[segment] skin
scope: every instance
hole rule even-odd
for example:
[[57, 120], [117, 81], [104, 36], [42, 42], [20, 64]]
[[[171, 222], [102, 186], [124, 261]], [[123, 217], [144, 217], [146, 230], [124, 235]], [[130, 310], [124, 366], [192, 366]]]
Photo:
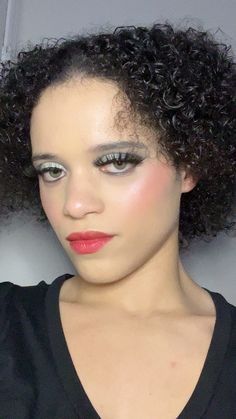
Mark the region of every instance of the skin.
[[[160, 155], [155, 154], [156, 137], [143, 127], [135, 127], [132, 122], [121, 128], [114, 123], [117, 112], [122, 110], [122, 103], [118, 98], [119, 89], [114, 83], [93, 79], [82, 79], [75, 77], [69, 81], [47, 88], [42, 94], [32, 113], [31, 126], [32, 155], [40, 153], [55, 153], [59, 158], [45, 160], [62, 164], [66, 171], [63, 177], [56, 182], [47, 183], [39, 176], [40, 195], [44, 210], [55, 233], [79, 274], [64, 284], [65, 298], [82, 303], [96, 304], [113, 307], [138, 315], [148, 315], [156, 310], [194, 310], [198, 305], [195, 300], [207, 298], [205, 291], [194, 282], [184, 269], [179, 256], [178, 241], [178, 225], [181, 194], [189, 192], [195, 185], [191, 177], [187, 176], [184, 170], [177, 176], [176, 170]], [[108, 173], [119, 170], [112, 164], [96, 168], [93, 163], [94, 158], [108, 154], [107, 152], [91, 154], [87, 149], [100, 143], [107, 143], [117, 140], [134, 140], [138, 139], [148, 144], [148, 152], [138, 152], [144, 158], [143, 163], [135, 167], [128, 163], [124, 173], [115, 176]], [[96, 253], [83, 255], [74, 253], [65, 238], [69, 233], [96, 229], [116, 236]], [[35, 168], [46, 161], [34, 162]]]
[[[183, 169], [179, 174], [160, 154], [156, 155], [157, 134], [149, 131], [132, 120], [120, 125], [115, 124], [117, 112], [123, 109], [124, 103], [115, 84], [93, 79], [88, 80], [77, 77], [68, 82], [47, 88], [42, 94], [32, 113], [31, 130], [32, 154], [47, 153], [56, 154], [57, 158], [45, 160], [46, 164], [53, 161], [63, 165], [62, 177], [54, 183], [47, 183], [40, 175], [39, 183], [42, 205], [55, 233], [72, 262], [78, 274], [65, 282], [60, 290], [59, 303], [61, 322], [67, 347], [75, 369], [92, 404], [102, 419], [136, 419], [151, 418], [171, 419], [178, 416], [189, 399], [195, 387], [204, 363], [211, 339], [215, 322], [215, 310], [213, 302], [208, 293], [195, 283], [185, 270], [180, 259], [178, 245], [178, 225], [181, 194], [189, 192], [196, 185]], [[147, 151], [137, 152], [144, 160], [136, 167], [129, 163], [120, 170], [114, 163], [98, 168], [93, 163], [96, 158], [104, 156], [107, 152], [92, 153], [87, 150], [97, 144], [126, 140], [137, 141], [137, 139], [148, 146]], [[74, 253], [65, 237], [72, 232], [96, 229], [116, 236], [96, 253], [82, 255]], [[37, 167], [45, 162], [38, 160], [33, 163]], [[124, 150], [109, 150], [115, 152]]]

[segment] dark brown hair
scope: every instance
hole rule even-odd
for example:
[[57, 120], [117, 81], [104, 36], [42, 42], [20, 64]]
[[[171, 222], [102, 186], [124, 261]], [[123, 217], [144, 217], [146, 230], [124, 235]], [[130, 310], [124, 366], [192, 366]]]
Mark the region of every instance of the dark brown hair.
[[37, 177], [31, 164], [31, 149], [29, 133], [31, 113], [43, 90], [52, 84], [65, 81], [74, 74], [83, 74], [87, 76], [111, 80], [117, 83], [130, 100], [132, 111], [139, 116], [141, 122], [158, 132], [162, 150], [177, 170], [183, 167], [198, 181], [193, 190], [181, 196], [179, 227], [180, 246], [184, 246], [192, 239], [197, 237], [207, 239], [215, 236], [221, 230], [230, 231], [234, 228], [236, 180], [236, 127], [235, 102], [236, 72], [231, 48], [223, 43], [218, 43], [209, 32], [192, 29], [175, 29], [171, 24], [156, 24], [149, 27], [120, 27], [111, 33], [102, 32], [39, 44], [19, 53], [16, 61], [2, 63], [0, 85], [0, 141], [1, 205], [0, 214], [3, 218], [16, 211], [27, 209], [37, 216], [38, 220], [45, 222], [46, 218], [40, 202]]

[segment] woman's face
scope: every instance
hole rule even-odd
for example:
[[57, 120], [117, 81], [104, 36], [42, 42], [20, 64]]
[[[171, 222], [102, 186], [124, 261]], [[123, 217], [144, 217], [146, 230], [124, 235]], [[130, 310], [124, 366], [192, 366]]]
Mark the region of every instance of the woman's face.
[[[150, 258], [157, 257], [166, 242], [176, 237], [179, 218], [179, 208], [181, 193], [192, 189], [192, 183], [184, 178], [184, 173], [177, 177], [174, 168], [168, 165], [163, 157], [157, 157], [155, 151], [155, 138], [152, 143], [146, 140], [150, 137], [146, 127], [136, 126], [132, 123], [116, 126], [114, 122], [118, 111], [122, 110], [121, 102], [117, 98], [118, 88], [115, 84], [93, 79], [73, 79], [69, 82], [46, 88], [32, 113], [31, 130], [32, 154], [34, 158], [34, 166], [39, 170], [48, 169], [38, 177], [42, 205], [50, 223], [63, 247], [67, 253], [76, 269], [84, 279], [92, 283], [108, 283], [127, 276], [143, 266]], [[101, 231], [115, 236], [95, 253], [79, 254], [73, 250], [66, 238], [71, 232], [79, 232], [89, 230]], [[106, 156], [110, 158], [125, 155], [129, 153], [134, 162], [110, 163], [106, 161]], [[130, 147], [121, 144], [124, 140], [130, 142]]]

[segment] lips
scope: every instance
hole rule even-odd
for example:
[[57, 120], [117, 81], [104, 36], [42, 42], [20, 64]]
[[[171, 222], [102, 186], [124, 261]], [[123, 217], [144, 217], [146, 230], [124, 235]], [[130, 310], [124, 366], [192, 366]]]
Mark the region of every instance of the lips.
[[88, 231], [86, 232], [78, 232], [72, 233], [66, 238], [69, 242], [70, 243], [70, 247], [77, 253], [83, 254], [90, 253], [94, 253], [101, 249], [113, 236], [102, 232]]
[[74, 232], [70, 234], [66, 237], [66, 240], [71, 241], [88, 240], [92, 240], [96, 239], [103, 238], [113, 237], [113, 235], [97, 231], [86, 231], [84, 232]]

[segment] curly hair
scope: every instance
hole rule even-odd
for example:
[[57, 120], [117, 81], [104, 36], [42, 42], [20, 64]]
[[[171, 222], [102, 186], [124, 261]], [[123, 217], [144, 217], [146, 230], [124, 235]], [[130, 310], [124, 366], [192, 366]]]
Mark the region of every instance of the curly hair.
[[76, 74], [113, 81], [118, 84], [131, 103], [129, 112], [139, 116], [140, 123], [144, 124], [158, 133], [158, 145], [177, 171], [184, 167], [198, 182], [190, 192], [181, 194], [179, 225], [179, 242], [181, 248], [188, 247], [190, 240], [197, 237], [208, 241], [220, 231], [232, 232], [235, 227], [236, 158], [236, 123], [235, 104], [236, 70], [231, 47], [216, 41], [210, 32], [191, 28], [185, 29], [175, 28], [169, 23], [156, 23], [149, 27], [128, 26], [116, 28], [112, 33], [103, 32], [44, 42], [20, 52], [14, 62], [9, 61], [1, 64], [0, 93], [0, 140], [1, 204], [0, 215], [7, 217], [13, 212], [26, 209], [37, 215], [37, 220], [46, 221], [47, 219], [40, 202], [38, 179], [31, 163], [30, 124], [31, 113], [44, 89], [53, 84], [64, 82]]

